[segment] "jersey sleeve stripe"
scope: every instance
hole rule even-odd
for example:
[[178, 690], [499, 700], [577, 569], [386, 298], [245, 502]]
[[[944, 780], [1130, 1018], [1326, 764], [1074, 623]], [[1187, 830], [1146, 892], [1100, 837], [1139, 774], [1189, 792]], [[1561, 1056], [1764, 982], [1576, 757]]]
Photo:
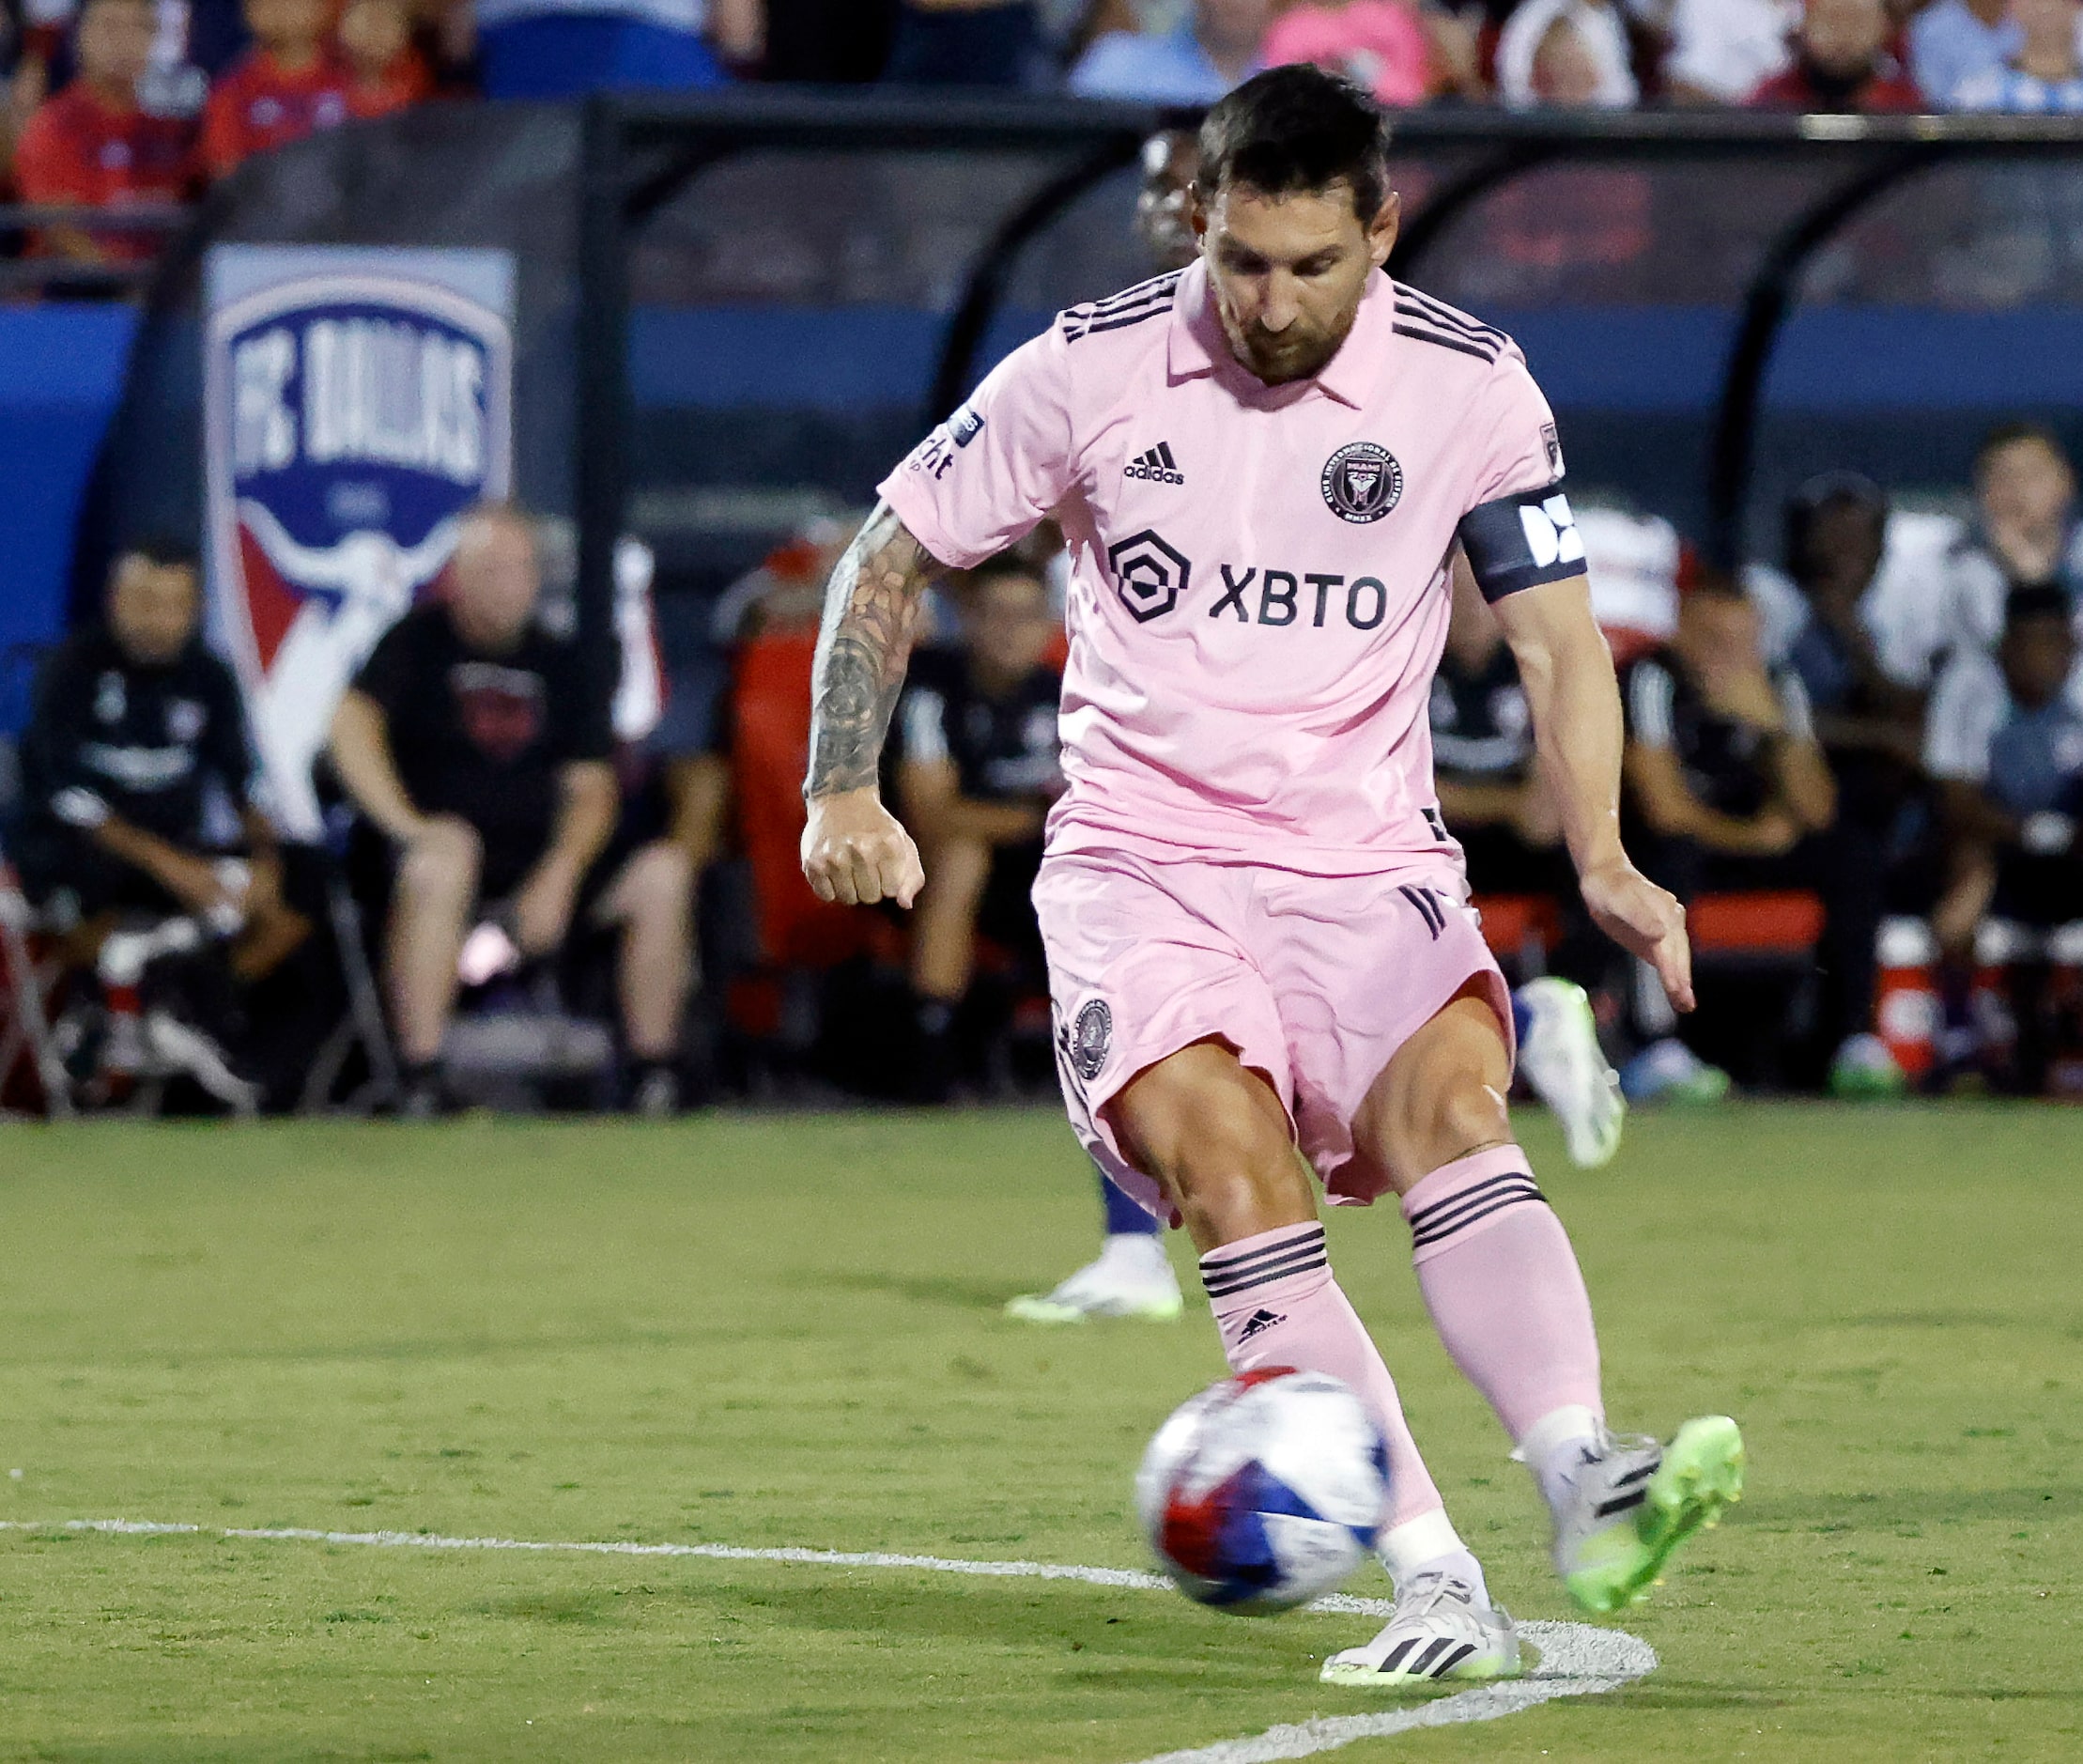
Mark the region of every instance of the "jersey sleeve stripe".
[[1487, 337], [1503, 346], [1510, 341], [1506, 333], [1404, 285], [1397, 284], [1396, 289], [1398, 306], [1414, 307], [1417, 312], [1441, 328], [1458, 331], [1472, 336]]
[[1088, 324], [1081, 329], [1066, 328], [1066, 342], [1073, 343], [1090, 335], [1142, 324], [1153, 318], [1168, 317], [1170, 310], [1169, 302], [1146, 309]]
[[1394, 326], [1395, 334], [1471, 356], [1487, 364], [1494, 364], [1498, 357], [1495, 350], [1464, 339], [1447, 336], [1409, 324], [1399, 323]]

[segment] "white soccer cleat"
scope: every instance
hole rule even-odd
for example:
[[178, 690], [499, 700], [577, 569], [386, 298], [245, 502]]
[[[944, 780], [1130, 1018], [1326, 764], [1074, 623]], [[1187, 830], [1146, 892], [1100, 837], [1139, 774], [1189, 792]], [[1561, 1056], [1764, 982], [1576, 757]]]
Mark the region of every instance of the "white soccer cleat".
[[1182, 1294], [1161, 1239], [1150, 1233], [1110, 1234], [1101, 1256], [1065, 1279], [1048, 1293], [1017, 1296], [1005, 1307], [1008, 1316], [1036, 1323], [1075, 1323], [1092, 1317], [1120, 1317], [1160, 1321], [1177, 1320], [1182, 1312]]
[[1527, 1010], [1528, 1028], [1520, 1049], [1520, 1067], [1535, 1094], [1556, 1116], [1563, 1128], [1568, 1156], [1578, 1168], [1599, 1168], [1612, 1160], [1620, 1144], [1627, 1106], [1618, 1076], [1609, 1065], [1597, 1040], [1596, 1022], [1587, 995], [1582, 987], [1559, 978], [1546, 977], [1527, 983], [1516, 994]]
[[1521, 1669], [1518, 1637], [1509, 1615], [1501, 1607], [1484, 1602], [1471, 1582], [1439, 1572], [1417, 1573], [1398, 1591], [1395, 1613], [1386, 1626], [1366, 1645], [1333, 1655], [1320, 1671], [1321, 1682], [1395, 1689], [1445, 1681], [1487, 1680], [1517, 1677]]

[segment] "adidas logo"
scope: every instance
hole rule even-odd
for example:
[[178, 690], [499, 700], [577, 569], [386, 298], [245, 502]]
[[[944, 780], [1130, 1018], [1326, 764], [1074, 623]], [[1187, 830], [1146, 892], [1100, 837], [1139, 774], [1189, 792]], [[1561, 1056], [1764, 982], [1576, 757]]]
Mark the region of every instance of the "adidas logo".
[[1284, 1316], [1261, 1308], [1248, 1320], [1238, 1337], [1238, 1341], [1240, 1345], [1259, 1334], [1287, 1321]]
[[1129, 463], [1123, 470], [1126, 478], [1180, 486], [1183, 486], [1184, 478], [1167, 442], [1160, 442], [1157, 446]]

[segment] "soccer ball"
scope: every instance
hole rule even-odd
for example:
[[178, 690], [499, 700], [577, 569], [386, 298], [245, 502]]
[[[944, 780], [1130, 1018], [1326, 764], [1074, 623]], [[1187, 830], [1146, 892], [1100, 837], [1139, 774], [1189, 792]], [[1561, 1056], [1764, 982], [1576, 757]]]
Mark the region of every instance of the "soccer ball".
[[1136, 1479], [1137, 1507], [1147, 1536], [1164, 1569], [1189, 1598], [1233, 1614], [1264, 1615], [1294, 1608], [1336, 1588], [1369, 1554], [1385, 1507], [1388, 1479], [1386, 1447], [1377, 1426], [1347, 1385], [1326, 1374], [1270, 1367], [1221, 1381], [1178, 1408], [1151, 1440]]

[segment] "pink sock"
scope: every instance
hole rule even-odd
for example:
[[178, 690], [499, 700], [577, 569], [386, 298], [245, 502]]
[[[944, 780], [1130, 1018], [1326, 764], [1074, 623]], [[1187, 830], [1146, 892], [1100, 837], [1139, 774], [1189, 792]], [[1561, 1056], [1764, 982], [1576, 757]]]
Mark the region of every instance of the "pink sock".
[[1199, 1267], [1231, 1369], [1240, 1372], [1272, 1365], [1329, 1373], [1349, 1385], [1374, 1416], [1387, 1444], [1391, 1487], [1386, 1526], [1393, 1528], [1430, 1512], [1443, 1512], [1443, 1503], [1419, 1454], [1401, 1410], [1396, 1385], [1378, 1350], [1331, 1273], [1322, 1225], [1312, 1223], [1254, 1235], [1202, 1256]]
[[1529, 1175], [1530, 1165], [1520, 1148], [1510, 1145], [1473, 1153], [1428, 1174], [1403, 1197], [1402, 1210], [1413, 1234], [1413, 1261], [1422, 1292], [1443, 1343], [1460, 1369], [1490, 1403], [1516, 1445], [1525, 1441], [1536, 1424], [1565, 1410], [1585, 1411], [1586, 1432], [1603, 1416], [1597, 1346], [1588, 1296], [1567, 1234]]

